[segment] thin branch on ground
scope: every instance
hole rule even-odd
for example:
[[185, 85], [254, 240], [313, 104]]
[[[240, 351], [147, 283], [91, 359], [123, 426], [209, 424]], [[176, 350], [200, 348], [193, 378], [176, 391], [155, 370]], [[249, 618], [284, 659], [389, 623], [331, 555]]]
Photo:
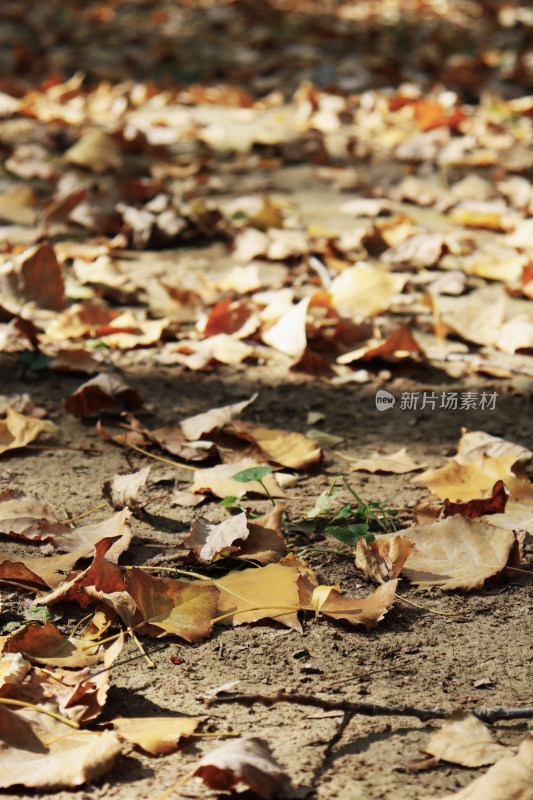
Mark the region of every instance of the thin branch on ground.
[[[337, 731], [326, 747], [327, 753], [338, 742], [352, 718], [357, 715], [372, 716], [403, 716], [416, 718], [423, 722], [435, 719], [443, 719], [450, 715], [451, 710], [436, 707], [431, 709], [423, 709], [404, 704], [392, 705], [384, 705], [368, 702], [354, 702], [346, 700], [334, 701], [321, 698], [311, 695], [279, 693], [275, 695], [268, 696], [259, 694], [241, 695], [226, 697], [217, 697], [206, 701], [208, 706], [216, 704], [238, 703], [247, 706], [251, 706], [258, 703], [268, 707], [284, 702], [297, 705], [317, 707], [327, 711], [338, 711], [343, 712], [344, 716]], [[504, 721], [533, 718], [533, 706], [518, 708], [494, 708], [468, 709], [469, 712], [482, 721], [489, 724], [499, 721]]]

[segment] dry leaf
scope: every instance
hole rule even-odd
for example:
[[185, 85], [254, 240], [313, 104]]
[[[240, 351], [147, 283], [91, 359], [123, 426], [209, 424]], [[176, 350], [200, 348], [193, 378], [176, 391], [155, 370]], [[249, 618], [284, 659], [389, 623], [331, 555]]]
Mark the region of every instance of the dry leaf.
[[73, 552], [84, 549], [89, 555], [99, 542], [108, 538], [114, 542], [106, 553], [107, 560], [117, 563], [119, 555], [128, 548], [131, 540], [131, 530], [129, 521], [131, 517], [131, 512], [125, 508], [103, 521], [79, 526], [74, 529], [63, 525], [58, 532], [53, 533], [52, 537], [55, 545], [66, 552]]
[[[261, 485], [256, 480], [245, 483], [232, 480], [232, 476], [239, 472], [260, 466], [254, 459], [244, 459], [234, 463], [219, 465], [212, 468], [195, 471], [193, 484], [190, 488], [190, 492], [199, 493], [210, 492], [220, 498], [231, 496], [239, 498], [246, 494], [252, 493], [265, 497], [266, 493]], [[273, 497], [284, 498], [285, 496], [270, 473], [263, 478], [263, 482]]]
[[423, 468], [424, 465], [416, 464], [407, 453], [407, 449], [405, 447], [390, 455], [386, 455], [379, 451], [373, 454], [367, 459], [356, 460], [351, 458], [347, 458], [350, 462], [352, 470], [358, 470], [372, 472], [372, 473], [379, 472], [403, 474]]
[[[521, 744], [517, 754], [513, 756], [505, 756], [498, 761], [482, 776], [468, 785], [458, 792], [451, 795], [441, 796], [439, 800], [531, 800], [531, 792], [533, 784], [533, 736], [529, 735]], [[434, 795], [426, 798], [426, 800], [434, 800]]]
[[488, 727], [471, 713], [462, 711], [454, 711], [444, 722], [441, 728], [431, 734], [428, 744], [424, 747], [424, 751], [439, 760], [461, 765], [467, 767], [478, 767], [494, 763], [501, 758], [509, 753], [509, 749], [495, 741]]
[[239, 421], [233, 421], [232, 430], [240, 437], [244, 438], [258, 446], [267, 459], [288, 468], [297, 469], [306, 469], [320, 463], [322, 459], [322, 450], [314, 441], [299, 433], [290, 433], [280, 430], [270, 429]]
[[306, 325], [308, 309], [311, 298], [307, 297], [302, 300], [285, 313], [269, 328], [261, 334], [263, 342], [278, 351], [296, 359], [300, 358], [306, 349], [307, 343]]
[[246, 569], [240, 572], [233, 572], [216, 581], [220, 594], [217, 611], [217, 618], [224, 616], [223, 624], [239, 625], [264, 619], [273, 619], [301, 633], [302, 629], [298, 619], [297, 613], [300, 608], [297, 583], [300, 572], [298, 565], [277, 563], [262, 567]]
[[443, 516], [446, 517], [458, 514], [473, 519], [484, 515], [497, 514], [503, 514], [509, 497], [504, 485], [503, 481], [499, 480], [493, 486], [491, 498], [469, 500], [467, 503], [452, 503], [446, 498], [444, 501], [444, 509]]
[[362, 347], [344, 354], [337, 358], [337, 364], [349, 364], [355, 361], [362, 360], [366, 361], [376, 358], [382, 358], [389, 361], [395, 362], [411, 358], [416, 360], [425, 359], [426, 355], [424, 351], [413, 336], [408, 325], [397, 329], [383, 341], [372, 340]]
[[64, 667], [82, 667], [94, 665], [101, 661], [104, 653], [104, 648], [95, 644], [95, 648], [86, 649], [84, 641], [64, 636], [51, 622], [46, 622], [43, 626], [37, 623], [27, 625], [10, 635], [4, 645], [4, 653], [19, 652], [33, 663]]
[[110, 721], [119, 737], [134, 744], [144, 751], [154, 755], [168, 754], [177, 750], [180, 739], [185, 738], [194, 733], [198, 726], [206, 717], [195, 717], [160, 716], [156, 717], [129, 718], [116, 717]]
[[28, 225], [29, 226], [34, 225], [37, 219], [37, 198], [32, 188], [25, 184], [16, 184], [0, 194], [0, 221], [12, 224]]
[[[324, 587], [331, 590], [326, 597], [320, 597], [320, 612], [337, 620], [345, 620], [353, 625], [363, 624], [367, 630], [374, 628], [387, 612], [394, 602], [394, 598], [398, 580], [391, 580], [383, 584], [370, 595], [363, 599], [344, 597], [336, 587]], [[313, 601], [314, 592], [316, 588], [305, 574], [298, 577], [299, 597], [302, 608], [310, 610], [314, 608]]]
[[462, 464], [453, 459], [442, 468], [427, 471], [414, 479], [415, 483], [423, 483], [438, 497], [442, 499], [448, 498], [454, 502], [465, 501], [491, 495], [496, 482], [502, 480], [514, 496], [523, 496], [530, 486], [529, 482], [519, 478], [512, 472], [512, 468], [516, 462], [516, 456], [507, 456], [483, 458], [480, 462], [469, 462]]
[[479, 520], [473, 520], [457, 515], [433, 523], [409, 528], [402, 531], [415, 545], [415, 549], [411, 554], [401, 574], [414, 583], [425, 586], [438, 586], [444, 590], [463, 589], [467, 591], [481, 588], [487, 579], [496, 575], [505, 568], [514, 545], [515, 538], [513, 533]]
[[248, 737], [228, 742], [205, 756], [200, 760], [193, 774], [200, 779], [210, 788], [217, 791], [229, 791], [240, 784], [244, 784], [260, 797], [269, 800], [297, 797], [297, 793], [289, 778], [273, 757], [266, 741], [257, 737]]
[[14, 449], [23, 448], [38, 437], [43, 431], [51, 433], [56, 430], [56, 426], [51, 422], [18, 413], [14, 408], [7, 408], [5, 420], [0, 420], [0, 454]]
[[102, 494], [104, 498], [108, 500], [114, 509], [117, 510], [137, 504], [139, 492], [146, 483], [151, 467], [149, 466], [131, 473], [122, 475], [115, 475], [112, 480], [104, 482], [102, 489]]
[[40, 590], [53, 589], [60, 585], [79, 559], [87, 556], [91, 552], [86, 549], [55, 556], [22, 558], [12, 554], [0, 553], [0, 578], [32, 588]]
[[83, 373], [81, 374], [93, 375], [97, 373], [101, 370], [102, 366], [101, 362], [96, 360], [92, 355], [85, 350], [81, 349], [71, 349], [73, 350], [60, 349], [50, 363], [48, 367], [58, 372], [62, 372], [72, 374]]
[[36, 497], [7, 489], [0, 493], [0, 534], [14, 538], [38, 541], [47, 541], [58, 535], [72, 531], [69, 527], [58, 522], [55, 512], [51, 504], [42, 501]]
[[16, 315], [26, 303], [33, 303], [39, 308], [57, 311], [63, 309], [65, 305], [65, 294], [61, 268], [58, 262], [53, 248], [48, 244], [43, 243], [35, 246], [17, 256], [11, 261], [4, 263], [0, 269], [0, 295], [2, 299], [2, 306]]
[[118, 375], [102, 373], [80, 386], [76, 391], [65, 400], [65, 406], [68, 411], [78, 418], [100, 412], [105, 409], [116, 411], [124, 409], [131, 410], [141, 407], [143, 402], [139, 394], [128, 386]]
[[462, 427], [462, 435], [458, 445], [455, 460], [462, 464], [473, 462], [480, 462], [487, 458], [500, 458], [506, 456], [514, 456], [516, 461], [527, 461], [533, 457], [533, 452], [524, 446], [510, 442], [482, 431], [471, 431]]
[[209, 411], [189, 417], [181, 421], [180, 426], [184, 434], [189, 441], [199, 440], [205, 433], [210, 433], [223, 427], [228, 424], [244, 410], [249, 405], [255, 401], [258, 396], [257, 392], [247, 400], [237, 403], [217, 408], [211, 409]]
[[198, 642], [207, 637], [211, 631], [211, 620], [215, 615], [220, 591], [208, 582], [190, 582], [166, 578], [156, 578], [137, 568], [133, 568], [127, 572], [125, 584], [126, 590], [132, 597], [144, 621], [148, 623], [147, 633], [159, 636], [170, 633], [181, 637], [190, 642]]
[[42, 714], [31, 713], [27, 710], [15, 713], [0, 705], [0, 728], [4, 745], [0, 752], [0, 789], [22, 784], [26, 787], [49, 790], [77, 786], [95, 781], [111, 769], [121, 751], [121, 745], [116, 735], [111, 732], [75, 731], [67, 725]]
[[406, 280], [406, 275], [392, 273], [384, 269], [380, 269], [362, 262], [356, 266], [346, 269], [332, 281], [329, 291], [334, 305], [339, 313], [348, 315], [357, 314], [363, 317], [371, 316], [388, 309], [394, 296], [401, 292]]
[[86, 132], [65, 154], [65, 160], [70, 163], [90, 169], [98, 173], [104, 173], [120, 166], [122, 162], [117, 146], [113, 138], [101, 130], [94, 129]]
[[249, 532], [247, 514], [243, 512], [217, 523], [213, 523], [202, 517], [194, 518], [191, 523], [190, 533], [181, 545], [186, 548], [194, 549], [199, 559], [205, 562], [211, 562], [216, 556], [229, 555], [239, 550], [239, 544], [233, 545], [236, 540], [242, 542], [248, 538]]
[[356, 544], [356, 556], [355, 560], [356, 566], [364, 572], [369, 578], [377, 583], [383, 584], [399, 576], [405, 562], [415, 547], [414, 543], [407, 538], [395, 533], [390, 539], [383, 539], [378, 536], [369, 545], [362, 536]]

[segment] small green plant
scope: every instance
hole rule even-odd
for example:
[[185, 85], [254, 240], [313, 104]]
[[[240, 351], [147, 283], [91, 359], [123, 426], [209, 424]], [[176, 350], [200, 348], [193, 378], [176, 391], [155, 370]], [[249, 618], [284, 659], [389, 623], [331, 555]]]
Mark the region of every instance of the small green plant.
[[30, 608], [19, 613], [15, 612], [4, 611], [0, 612], [0, 634], [4, 635], [12, 632], [28, 622], [38, 622], [43, 624], [54, 619], [54, 615], [47, 606], [41, 606], [40, 607]]
[[255, 466], [239, 472], [232, 476], [232, 479], [244, 483], [253, 482], [255, 481], [259, 483], [264, 490], [273, 505], [275, 505], [275, 501], [270, 491], [264, 482], [266, 475], [272, 472], [272, 468], [269, 466]]
[[[375, 538], [370, 528], [387, 532], [394, 531], [396, 527], [394, 520], [397, 511], [393, 509], [388, 509], [383, 501], [363, 501], [350, 485], [345, 476], [338, 476], [333, 481], [331, 485], [318, 497], [314, 507], [303, 519], [304, 523], [314, 520], [320, 520], [327, 521], [325, 531], [342, 542], [351, 546], [355, 545], [359, 539], [364, 537], [368, 544]], [[339, 511], [333, 513], [332, 506], [337, 496], [336, 487], [339, 482], [343, 483], [352, 496], [355, 502], [351, 501], [342, 506]]]

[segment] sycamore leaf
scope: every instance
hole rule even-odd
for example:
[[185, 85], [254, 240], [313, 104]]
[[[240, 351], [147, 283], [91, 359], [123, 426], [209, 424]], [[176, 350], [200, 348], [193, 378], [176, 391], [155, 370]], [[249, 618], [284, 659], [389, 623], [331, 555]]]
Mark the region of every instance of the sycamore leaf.
[[258, 395], [256, 393], [247, 400], [237, 403], [217, 408], [210, 409], [209, 411], [189, 417], [181, 421], [180, 426], [186, 438], [190, 441], [195, 441], [201, 438], [205, 434], [222, 428], [229, 423], [245, 409], [249, 405], [255, 401]]
[[404, 536], [395, 533], [389, 540], [378, 536], [370, 544], [362, 537], [357, 541], [355, 563], [366, 575], [377, 583], [383, 584], [399, 576], [405, 562], [415, 547], [414, 543]]
[[0, 751], [0, 788], [4, 789], [21, 784], [28, 788], [53, 789], [78, 786], [95, 781], [111, 769], [122, 748], [116, 735], [111, 732], [75, 731], [70, 727], [47, 716], [26, 711], [15, 713], [0, 705], [0, 733], [4, 746]]
[[232, 430], [240, 437], [244, 438], [258, 446], [266, 458], [288, 468], [297, 469], [306, 469], [319, 463], [322, 459], [322, 450], [313, 440], [299, 433], [291, 433], [281, 430], [267, 428], [239, 421], [235, 421], [232, 425]]
[[[183, 547], [194, 549], [199, 559], [205, 562], [211, 562], [215, 556], [222, 554], [227, 555], [239, 550], [240, 543], [248, 538], [249, 533], [248, 522], [246, 513], [241, 513], [217, 523], [213, 523], [202, 517], [192, 519], [189, 536], [182, 543]], [[233, 546], [236, 541], [240, 542]]]
[[[533, 783], [533, 736], [529, 735], [521, 744], [516, 755], [501, 758], [482, 776], [465, 787], [460, 791], [451, 795], [441, 796], [439, 800], [531, 800], [531, 790]], [[433, 800], [433, 795], [424, 799]]]
[[401, 573], [411, 581], [424, 586], [438, 586], [444, 590], [463, 589], [467, 591], [481, 588], [487, 579], [501, 572], [505, 567], [512, 551], [515, 539], [513, 532], [491, 525], [486, 522], [456, 515], [436, 522], [409, 528], [401, 531], [416, 545]]
[[37, 624], [27, 625], [9, 636], [4, 646], [4, 652], [19, 652], [30, 661], [51, 666], [72, 667], [82, 667], [97, 664], [102, 658], [105, 649], [97, 645], [93, 648], [85, 649], [86, 642], [73, 638], [65, 637], [51, 622], [47, 622], [43, 625]]
[[206, 717], [159, 716], [155, 717], [129, 718], [116, 717], [110, 721], [119, 737], [134, 744], [144, 751], [153, 755], [168, 754], [176, 751], [180, 740], [194, 733], [198, 726]]
[[22, 558], [12, 554], [0, 553], [0, 578], [41, 590], [56, 587], [64, 581], [65, 575], [69, 573], [79, 559], [87, 556], [87, 551], [84, 549], [56, 556]]
[[104, 482], [102, 489], [102, 494], [111, 504], [113, 508], [118, 510], [131, 505], [137, 505], [139, 492], [145, 484], [149, 474], [151, 467], [149, 466], [131, 473], [115, 475], [111, 480]]
[[424, 748], [424, 752], [434, 756], [438, 760], [446, 761], [468, 767], [478, 767], [494, 763], [499, 759], [509, 753], [509, 749], [497, 743], [489, 729], [485, 724], [471, 713], [462, 711], [454, 711], [444, 722], [441, 728], [431, 734], [428, 744]]
[[73, 528], [61, 525], [61, 530], [53, 535], [54, 544], [62, 550], [69, 552], [73, 552], [83, 549], [90, 556], [98, 542], [107, 539], [112, 539], [113, 543], [106, 553], [107, 560], [117, 562], [120, 554], [128, 548], [131, 540], [131, 529], [130, 525], [131, 511], [125, 508], [100, 522], [88, 524]]
[[83, 384], [65, 400], [65, 406], [68, 411], [78, 418], [100, 412], [105, 409], [114, 411], [126, 409], [130, 410], [141, 407], [143, 403], [142, 399], [138, 393], [132, 389], [117, 375], [102, 373]]
[[156, 578], [137, 568], [127, 571], [126, 582], [126, 590], [132, 597], [142, 617], [148, 624], [148, 633], [159, 636], [170, 634], [178, 635], [190, 642], [197, 642], [207, 637], [211, 630], [211, 620], [215, 615], [220, 591], [207, 581], [191, 582], [166, 578]]
[[468, 462], [462, 465], [453, 459], [442, 468], [427, 471], [416, 478], [416, 482], [424, 483], [435, 495], [443, 500], [447, 498], [454, 502], [466, 501], [492, 494], [494, 485], [500, 480], [504, 482], [514, 497], [519, 498], [531, 495], [532, 491], [529, 481], [519, 478], [512, 472], [512, 468], [516, 462], [516, 457], [512, 455], [495, 458], [486, 458], [478, 462]]
[[248, 737], [234, 741], [228, 742], [205, 756], [200, 760], [193, 774], [200, 779], [210, 788], [217, 791], [229, 791], [240, 784], [246, 785], [258, 796], [267, 800], [275, 800], [275, 798], [292, 798], [298, 796], [289, 778], [273, 757], [266, 741], [257, 737]]
[[[318, 597], [316, 605], [313, 600], [316, 587], [307, 575], [302, 575], [298, 578], [299, 596], [302, 608], [318, 611], [337, 620], [341, 619], [347, 621], [353, 625], [362, 624], [368, 630], [374, 628], [393, 604], [398, 580], [392, 580], [382, 585], [367, 597], [362, 599], [345, 597], [341, 594], [338, 587], [320, 587], [322, 591]], [[324, 590], [329, 588], [330, 592], [326, 595]], [[316, 607], [320, 601], [320, 608]]]
[[[212, 468], [194, 471], [194, 480], [189, 490], [196, 493], [210, 492], [219, 498], [223, 498], [229, 495], [239, 498], [245, 494], [250, 493], [266, 496], [266, 492], [256, 480], [245, 484], [234, 479], [234, 474], [250, 468], [255, 470], [259, 465], [252, 459], [244, 459], [240, 461], [228, 464], [223, 464]], [[266, 474], [262, 481], [273, 497], [284, 498], [285, 496], [274, 479], [270, 474]]]
[[51, 422], [36, 418], [32, 416], [26, 416], [9, 407], [6, 412], [6, 416], [4, 420], [0, 420], [0, 454], [13, 449], [23, 448], [38, 437], [42, 431], [53, 432], [56, 428]]
[[47, 502], [39, 500], [37, 496], [25, 495], [20, 492], [8, 489], [0, 492], [0, 534], [14, 538], [38, 541], [51, 540], [54, 536], [71, 531], [67, 526], [59, 523], [52, 506]]
[[378, 472], [386, 472], [402, 474], [420, 469], [424, 466], [416, 464], [407, 453], [407, 448], [404, 447], [389, 456], [380, 451], [373, 453], [369, 458], [360, 460], [350, 459], [352, 470], [368, 471], [373, 473]]
[[239, 625], [264, 619], [273, 619], [302, 633], [297, 614], [299, 607], [297, 580], [301, 573], [298, 565], [277, 563], [262, 567], [246, 569], [240, 572], [233, 572], [215, 581], [220, 593], [217, 610], [217, 618], [224, 617], [221, 621], [225, 624]]
[[311, 599], [311, 604], [315, 612], [315, 619], [317, 619], [324, 603], [326, 602], [332, 590], [334, 589], [338, 592], [340, 592], [340, 586], [330, 586], [322, 585], [314, 587]]
[[493, 514], [504, 514], [509, 496], [507, 492], [503, 481], [499, 480], [493, 486], [491, 497], [480, 499], [475, 499], [462, 503], [452, 503], [446, 498], [444, 501], [444, 507], [443, 516], [445, 517], [457, 514], [473, 519], [481, 516]]

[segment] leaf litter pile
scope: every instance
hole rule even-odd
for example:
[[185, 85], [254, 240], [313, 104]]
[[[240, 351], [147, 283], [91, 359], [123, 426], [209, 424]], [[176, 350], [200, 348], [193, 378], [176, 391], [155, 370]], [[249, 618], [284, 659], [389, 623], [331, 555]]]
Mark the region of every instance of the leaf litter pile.
[[[533, 385], [533, 99], [525, 89], [531, 76], [531, 9], [523, 5], [456, 2], [416, 4], [391, 2], [337, 3], [325, 15], [312, 3], [159, 3], [43, 4], [26, 20], [25, 3], [6, 3], [1, 37], [10, 42], [0, 60], [0, 367], [6, 393], [0, 397], [0, 643], [0, 789], [49, 796], [84, 785], [109, 797], [203, 795], [246, 788], [258, 797], [451, 797], [529, 800], [533, 781], [530, 602], [533, 508], [530, 393]], [[399, 731], [385, 716], [417, 719]]]

